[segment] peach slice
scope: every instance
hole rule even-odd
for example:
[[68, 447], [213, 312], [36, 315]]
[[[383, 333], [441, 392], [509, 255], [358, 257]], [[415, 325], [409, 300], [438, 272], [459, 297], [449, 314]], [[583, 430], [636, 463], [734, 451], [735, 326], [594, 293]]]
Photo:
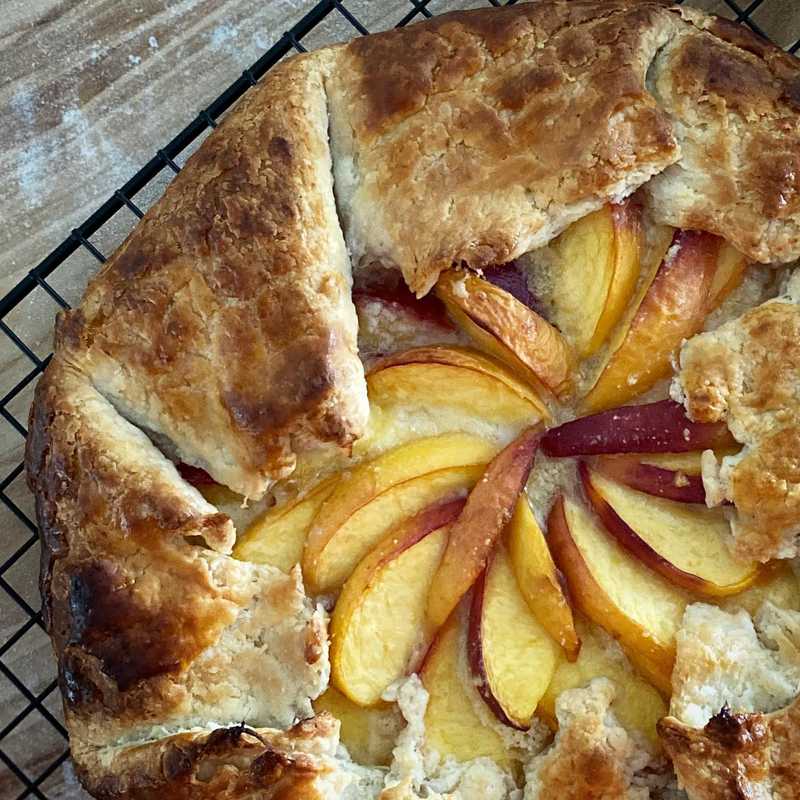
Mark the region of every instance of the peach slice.
[[375, 705], [390, 684], [404, 675], [415, 654], [423, 653], [429, 643], [423, 632], [428, 589], [447, 542], [447, 526], [454, 521], [464, 506], [463, 499], [427, 508], [393, 530], [358, 566], [344, 585], [335, 607], [331, 623], [331, 664], [333, 684], [353, 702], [365, 706]]
[[548, 540], [556, 563], [567, 578], [571, 596], [578, 607], [591, 619], [619, 640], [629, 657], [646, 678], [667, 696], [671, 691], [671, 674], [675, 656], [675, 635], [681, 624], [685, 606], [692, 600], [684, 591], [672, 585], [634, 558], [611, 537], [582, 505], [568, 497], [560, 497], [553, 507], [548, 520]]
[[523, 730], [529, 728], [531, 718], [554, 673], [560, 651], [559, 647], [533, 615], [519, 589], [505, 547], [499, 546], [486, 569], [474, 586], [470, 613], [467, 650], [471, 670], [479, 692], [496, 717], [504, 724]]
[[484, 465], [478, 464], [433, 471], [403, 482], [391, 487], [357, 510], [335, 531], [321, 552], [313, 568], [308, 570], [308, 582], [311, 589], [321, 592], [337, 592], [363, 557], [396, 525], [431, 504], [466, 495], [482, 475]]
[[574, 661], [580, 649], [580, 641], [577, 635], [571, 607], [564, 593], [561, 576], [556, 567], [544, 536], [534, 516], [524, 492], [518, 500], [513, 516], [507, 530], [509, 554], [519, 588], [529, 607], [539, 622], [555, 641], [560, 644], [569, 660]]
[[639, 274], [642, 244], [641, 209], [632, 200], [617, 205], [609, 204], [573, 223], [552, 245], [559, 267], [553, 270], [553, 299], [555, 320], [566, 334], [570, 335], [581, 357], [588, 357], [598, 350], [622, 316], [633, 295]]
[[397, 736], [404, 726], [403, 718], [396, 706], [390, 705], [367, 708], [357, 705], [332, 686], [313, 702], [315, 713], [328, 712], [340, 721], [340, 740], [354, 761], [365, 766], [387, 766], [391, 763], [393, 749]]
[[583, 410], [591, 412], [617, 406], [646, 391], [671, 372], [670, 358], [684, 340], [699, 331], [708, 311], [709, 290], [717, 265], [722, 240], [710, 234], [697, 231], [677, 231], [669, 248], [632, 321], [620, 346], [610, 357], [596, 382], [583, 401]]
[[580, 464], [580, 473], [585, 492], [596, 513], [612, 536], [633, 556], [675, 585], [705, 596], [716, 597], [738, 593], [754, 581], [758, 574], [758, 566], [755, 562], [745, 563], [734, 559], [726, 542], [730, 537], [729, 524], [722, 509], [701, 507], [652, 496], [632, 489], [589, 469], [585, 463]]
[[[627, 457], [645, 464], [676, 472], [681, 472], [690, 476], [700, 476], [702, 471], [702, 450], [682, 452], [649, 453]], [[727, 455], [734, 455], [739, 451], [740, 447], [728, 432], [722, 432], [723, 441], [713, 447], [718, 461]], [[621, 459], [626, 456], [617, 456]]]
[[560, 457], [582, 455], [697, 451], [729, 447], [735, 442], [724, 423], [696, 423], [689, 420], [682, 405], [670, 399], [647, 404], [626, 406], [575, 419], [547, 431], [542, 440], [542, 449], [549, 455]]
[[593, 469], [603, 476], [641, 492], [684, 503], [705, 505], [705, 489], [700, 475], [687, 473], [682, 470], [667, 469], [640, 461], [630, 456], [618, 455], [598, 456], [592, 463]]
[[234, 556], [239, 559], [262, 564], [269, 564], [287, 572], [295, 565], [301, 562], [307, 535], [312, 522], [320, 507], [334, 489], [338, 478], [332, 477], [322, 482], [303, 497], [280, 507], [267, 510], [253, 521], [238, 540], [234, 549]]
[[723, 242], [717, 261], [718, 265], [712, 280], [709, 292], [709, 310], [717, 308], [741, 283], [748, 264], [747, 258], [727, 242]]
[[507, 363], [535, 386], [542, 384], [559, 396], [569, 390], [573, 359], [571, 350], [557, 329], [535, 312], [503, 289], [465, 270], [454, 269], [442, 273], [436, 286], [436, 293], [444, 302], [452, 318], [479, 346]]
[[590, 622], [578, 616], [576, 623], [582, 644], [580, 654], [574, 663], [561, 658], [546, 692], [541, 699], [537, 711], [552, 727], [556, 724], [555, 701], [563, 691], [588, 685], [594, 678], [605, 677], [614, 682], [617, 692], [611, 708], [621, 725], [628, 731], [637, 731], [644, 735], [654, 748], [661, 749], [655, 725], [667, 712], [667, 705], [658, 691], [632, 668], [621, 653], [615, 653], [613, 643], [609, 642], [607, 634]]
[[377, 373], [386, 368], [410, 364], [437, 364], [468, 369], [496, 379], [532, 405], [543, 419], [548, 417], [548, 412], [542, 400], [530, 385], [520, 380], [515, 373], [502, 362], [471, 348], [447, 345], [431, 345], [414, 348], [387, 356], [376, 363], [368, 376], [368, 381]]
[[481, 473], [482, 467], [497, 451], [497, 446], [481, 438], [458, 432], [414, 440], [384, 453], [372, 460], [361, 464], [342, 476], [333, 492], [321, 505], [307, 536], [302, 562], [303, 572], [309, 589], [314, 593], [334, 592], [339, 589], [358, 563], [394, 525], [432, 503], [465, 493]]
[[682, 472], [687, 475], [696, 476], [701, 475], [702, 467], [702, 451], [690, 451], [685, 453], [671, 453], [643, 454], [639, 456], [617, 456], [621, 458], [628, 458], [644, 464], [676, 472]]
[[501, 737], [497, 732], [483, 723], [476, 710], [476, 704], [481, 702], [474, 687], [461, 677], [466, 668], [463, 623], [460, 614], [455, 613], [439, 631], [425, 659], [420, 672], [420, 678], [429, 695], [425, 718], [425, 748], [436, 752], [443, 758], [451, 757], [460, 763], [487, 756], [503, 768], [511, 767], [511, 760]]
[[463, 511], [452, 527], [446, 550], [432, 583], [428, 606], [428, 622], [434, 630], [442, 625], [485, 567], [489, 554], [511, 517], [518, 498], [528, 478], [541, 434], [540, 427], [528, 429], [496, 456], [487, 467], [482, 477], [470, 493]]
[[444, 417], [444, 425], [452, 418], [478, 419], [485, 424], [516, 430], [529, 425], [543, 417], [543, 408], [541, 404], [536, 405], [508, 387], [506, 383], [487, 373], [448, 364], [432, 363], [409, 363], [385, 367], [369, 375], [367, 383], [371, 405], [385, 409], [422, 407], [426, 416]]

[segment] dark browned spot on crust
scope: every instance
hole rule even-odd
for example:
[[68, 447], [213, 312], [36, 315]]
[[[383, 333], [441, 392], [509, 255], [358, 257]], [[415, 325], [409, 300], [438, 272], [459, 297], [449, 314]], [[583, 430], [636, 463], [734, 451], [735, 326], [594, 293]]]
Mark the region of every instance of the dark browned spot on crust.
[[270, 139], [267, 150], [272, 160], [284, 162], [286, 165], [290, 165], [292, 160], [292, 148], [290, 142], [285, 138], [281, 136], [275, 136]]
[[[171, 614], [161, 607], [149, 608], [144, 606], [132, 587], [126, 584], [123, 577], [110, 561], [83, 564], [70, 574], [69, 585], [66, 647], [78, 646], [101, 662], [103, 671], [114, 680], [121, 691], [125, 691], [138, 681], [179, 670], [182, 664], [196, 653], [198, 632], [194, 627], [194, 620], [186, 612]], [[77, 698], [67, 696], [73, 703]]]
[[79, 308], [60, 312], [56, 317], [55, 336], [55, 347], [58, 349], [63, 348], [77, 348], [81, 341], [81, 337], [86, 323], [84, 312]]
[[541, 93], [558, 88], [562, 83], [562, 74], [557, 68], [550, 66], [538, 66], [527, 70], [521, 74], [513, 76], [498, 90], [498, 97], [503, 108], [514, 110], [522, 109], [529, 96], [534, 93]]
[[692, 97], [699, 99], [710, 93], [724, 99], [730, 110], [746, 115], [748, 111], [767, 112], [778, 95], [780, 90], [766, 65], [761, 62], [743, 58], [740, 54], [707, 36], [692, 36], [686, 38], [680, 49], [678, 62], [675, 66], [675, 82]]
[[726, 704], [716, 715], [711, 718], [705, 727], [705, 732], [726, 748], [738, 750], [749, 748], [754, 745], [754, 734], [758, 736], [758, 729], [752, 730], [750, 715], [732, 713]]

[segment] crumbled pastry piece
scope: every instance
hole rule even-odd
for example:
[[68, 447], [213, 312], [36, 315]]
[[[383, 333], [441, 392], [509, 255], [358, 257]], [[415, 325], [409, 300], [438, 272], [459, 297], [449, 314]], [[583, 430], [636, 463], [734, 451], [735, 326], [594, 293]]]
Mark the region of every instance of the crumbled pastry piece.
[[800, 449], [800, 405], [797, 400], [800, 371], [800, 289], [797, 278], [788, 284], [786, 293], [751, 310], [711, 332], [701, 334], [687, 341], [680, 353], [680, 372], [672, 395], [682, 399], [692, 420], [703, 422], [725, 421], [734, 437], [745, 446], [741, 452], [717, 462], [712, 453], [703, 455], [703, 478], [712, 502], [732, 501], [736, 509], [731, 518], [734, 550], [743, 559], [789, 558], [798, 554], [797, 538], [800, 533], [800, 465], [796, 456]]
[[80, 743], [72, 743], [72, 752], [82, 782], [94, 796], [105, 800], [218, 800], [231, 797], [240, 800], [287, 797], [309, 800], [340, 800], [353, 778], [335, 756], [338, 739], [338, 722], [324, 715], [298, 724], [286, 731], [238, 725], [208, 730], [191, 730], [138, 744], [120, 745], [102, 749], [81, 747]]
[[671, 716], [659, 722], [659, 733], [678, 776], [678, 782], [691, 800], [795, 800], [800, 797], [800, 700], [795, 700], [789, 707], [769, 714], [756, 713], [736, 714], [723, 707], [701, 730], [683, 723]]
[[681, 628], [677, 636], [677, 656], [672, 678], [673, 686], [670, 713], [684, 723], [700, 729], [725, 706], [733, 713], [774, 711], [788, 705], [800, 691], [800, 612], [781, 609], [768, 602], [762, 606], [754, 621], [744, 609], [731, 614], [711, 605], [696, 603], [687, 607]]
[[424, 717], [428, 701], [428, 693], [422, 684], [418, 676], [415, 674], [404, 680], [392, 685], [384, 695], [383, 699], [387, 701], [396, 701], [407, 725], [399, 735], [393, 751], [392, 764], [384, 782], [385, 790], [381, 797], [385, 800], [403, 797], [405, 793], [419, 788], [424, 783], [426, 772], [422, 750], [424, 739]]
[[566, 691], [557, 699], [556, 710], [559, 726], [553, 745], [540, 755], [533, 758], [526, 769], [525, 800], [549, 800], [555, 798], [567, 800], [648, 800], [650, 792], [645, 782], [637, 780], [636, 776], [647, 767], [651, 760], [651, 754], [619, 725], [609, 708], [615, 693], [613, 684], [605, 679], [594, 679], [587, 688]]
[[479, 758], [462, 764], [449, 759], [442, 764], [437, 757], [424, 751], [425, 724], [424, 719], [429, 695], [417, 676], [413, 675], [389, 687], [383, 699], [397, 702], [406, 722], [406, 727], [399, 735], [393, 753], [393, 761], [384, 781], [384, 789], [380, 795], [380, 800], [473, 800], [506, 800], [515, 790], [514, 781], [508, 773], [496, 765], [491, 759]]
[[752, 621], [743, 609], [732, 615], [712, 606], [698, 603], [688, 607], [678, 638], [670, 716], [659, 722], [659, 733], [676, 770], [679, 782], [691, 800], [740, 800], [744, 798], [783, 800], [800, 799], [800, 700], [795, 699], [800, 691], [800, 612], [780, 609], [767, 601]]

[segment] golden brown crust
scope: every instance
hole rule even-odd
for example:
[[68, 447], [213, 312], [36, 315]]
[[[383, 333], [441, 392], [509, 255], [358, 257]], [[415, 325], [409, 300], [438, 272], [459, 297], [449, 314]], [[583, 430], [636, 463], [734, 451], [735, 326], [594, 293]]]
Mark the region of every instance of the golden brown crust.
[[331, 52], [324, 51], [311, 57], [284, 62], [221, 123], [89, 286], [80, 308], [61, 316], [56, 347], [83, 370], [128, 418], [170, 440], [184, 460], [207, 469], [215, 478], [246, 495], [261, 495], [271, 480], [284, 476], [293, 468], [295, 452], [308, 440], [348, 445], [361, 433], [367, 416], [366, 391], [356, 349], [356, 315], [350, 299], [349, 263], [335, 212], [327, 137], [326, 101], [322, 83]]
[[286, 575], [271, 568], [236, 561], [226, 555], [234, 535], [231, 521], [206, 502], [139, 430], [123, 420], [81, 374], [56, 356], [39, 383], [32, 412], [26, 462], [43, 540], [42, 590], [45, 616], [57, 655], [66, 719], [75, 747], [96, 747], [149, 737], [154, 726], [178, 728], [206, 724], [211, 719], [230, 724], [246, 718], [255, 725], [286, 725], [311, 712], [309, 699], [320, 693], [327, 681], [328, 665], [324, 619], [305, 598], [298, 574]]
[[741, 454], [725, 458], [718, 465], [709, 460], [705, 465], [704, 473], [710, 496], [718, 502], [728, 500], [734, 503], [737, 512], [732, 525], [736, 551], [744, 559], [786, 558], [797, 554], [797, 536], [800, 531], [800, 477], [796, 456], [800, 443], [800, 408], [797, 402], [797, 388], [800, 383], [800, 308], [793, 297], [787, 296], [763, 304], [714, 331], [694, 337], [683, 347], [680, 357], [680, 381], [689, 417], [702, 422], [725, 421], [736, 439], [745, 446]]
[[554, 1], [500, 9], [456, 12], [410, 28], [358, 39], [348, 45], [328, 83], [337, 192], [352, 253], [363, 266], [376, 260], [399, 265], [412, 289], [424, 294], [443, 269], [463, 265], [475, 268], [505, 262], [547, 242], [571, 222], [611, 198], [627, 195], [646, 181], [657, 219], [681, 227], [706, 229], [722, 235], [754, 259], [788, 261], [800, 255], [800, 71], [796, 60], [767, 44], [697, 13], [681, 13], [656, 0]]
[[657, 220], [677, 227], [701, 229], [721, 235], [754, 261], [791, 261], [800, 255], [800, 69], [798, 61], [740, 26], [692, 12], [685, 13], [700, 29], [671, 39], [651, 67], [650, 86], [660, 106], [671, 118], [682, 149], [681, 160], [656, 177], [646, 187]]
[[333, 758], [337, 739], [337, 725], [330, 717], [321, 716], [282, 732], [266, 729], [253, 729], [242, 725], [210, 731], [186, 732], [143, 744], [116, 748], [104, 751], [72, 752], [78, 762], [81, 781], [92, 794], [101, 800], [224, 800], [231, 797], [240, 800], [334, 800], [347, 782], [347, 777]]
[[647, 800], [649, 793], [645, 787], [634, 785], [635, 772], [644, 770], [651, 758], [613, 718], [609, 709], [616, 691], [610, 681], [596, 678], [587, 688], [566, 691], [559, 696], [556, 707], [559, 729], [553, 745], [540, 756], [534, 759], [532, 768], [526, 771], [526, 798], [533, 800], [549, 800], [554, 797], [566, 800]]
[[686, 726], [673, 717], [667, 717], [659, 723], [658, 729], [666, 750], [673, 762], [680, 783], [692, 800], [746, 800], [760, 798], [775, 800], [795, 800], [800, 797], [800, 701], [796, 701], [786, 709], [770, 714], [734, 714], [723, 708], [702, 730]]
[[607, 198], [628, 193], [680, 156], [669, 120], [646, 91], [643, 76], [657, 49], [667, 41], [675, 24], [661, 3], [579, 2], [550, 2], [446, 14], [421, 25], [352, 41], [341, 56], [341, 66], [328, 81], [337, 192], [353, 256], [365, 263], [378, 259], [400, 265], [411, 288], [424, 294], [442, 270], [463, 264], [475, 268], [507, 261], [549, 240], [576, 218], [599, 206]]

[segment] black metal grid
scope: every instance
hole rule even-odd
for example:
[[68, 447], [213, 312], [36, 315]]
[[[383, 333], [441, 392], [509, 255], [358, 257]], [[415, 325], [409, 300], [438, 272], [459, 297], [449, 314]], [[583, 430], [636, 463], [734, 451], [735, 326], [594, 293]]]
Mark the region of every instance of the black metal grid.
[[[41, 359], [5, 320], [12, 310], [39, 287], [60, 307], [69, 308], [68, 303], [47, 280], [73, 253], [82, 248], [102, 264], [107, 257], [90, 241], [119, 211], [126, 208], [140, 219], [144, 214], [133, 199], [165, 169], [177, 174], [181, 170], [175, 160], [203, 133], [216, 126], [216, 120], [278, 61], [292, 51], [304, 52], [303, 39], [331, 14], [341, 15], [359, 36], [370, 32], [341, 0], [322, 0], [282, 36], [253, 64], [191, 122], [163, 147], [126, 183], [118, 189], [59, 245], [0, 300], [0, 341], [19, 352], [29, 367], [27, 372], [0, 400], [0, 417], [22, 440], [26, 435], [25, 424], [12, 413], [10, 404], [34, 382], [47, 365], [51, 355]], [[0, 481], [0, 501], [19, 523], [20, 543], [0, 565], [0, 588], [27, 619], [0, 646], [0, 673], [17, 691], [24, 705], [0, 730], [0, 760], [23, 788], [16, 798], [34, 797], [47, 800], [43, 784], [69, 757], [66, 731], [58, 716], [49, 710], [46, 703], [56, 693], [58, 683], [54, 679], [38, 692], [31, 691], [21, 676], [10, 669], [3, 659], [20, 640], [36, 628], [44, 628], [41, 614], [11, 585], [6, 576], [15, 564], [38, 545], [37, 527], [28, 514], [9, 497], [8, 488], [23, 475], [23, 463], [18, 463]], [[28, 775], [3, 748], [3, 741], [31, 715], [39, 713], [64, 741], [64, 751], [36, 775]], [[721, 0], [732, 11], [736, 21], [747, 25], [760, 36], [767, 36], [752, 16], [767, 0], [754, 0], [743, 7], [732, 0]], [[395, 27], [401, 27], [421, 17], [433, 17], [432, 0], [407, 0], [410, 7], [397, 21]], [[489, 5], [512, 5], [517, 0], [485, 0]], [[786, 50], [795, 54], [800, 48], [799, 39]]]

